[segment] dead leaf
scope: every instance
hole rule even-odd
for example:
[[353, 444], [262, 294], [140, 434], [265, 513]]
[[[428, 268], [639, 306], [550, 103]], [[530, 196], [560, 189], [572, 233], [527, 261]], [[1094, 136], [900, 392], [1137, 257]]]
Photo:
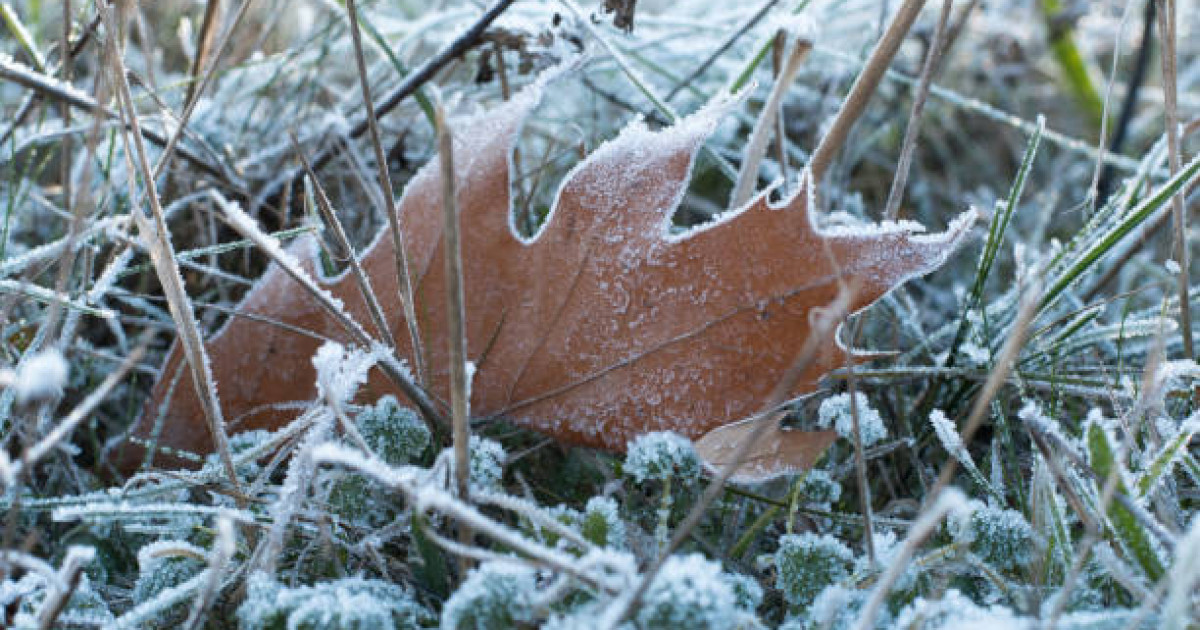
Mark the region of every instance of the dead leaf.
[[[861, 229], [820, 230], [814, 224], [804, 192], [776, 206], [760, 194], [747, 207], [683, 234], [670, 234], [670, 219], [686, 188], [696, 151], [732, 103], [714, 104], [658, 133], [636, 122], [580, 163], [561, 185], [554, 210], [538, 236], [527, 240], [515, 235], [510, 207], [510, 155], [523, 121], [541, 96], [536, 85], [494, 110], [454, 124], [457, 186], [461, 215], [468, 354], [475, 365], [471, 404], [473, 417], [502, 417], [569, 443], [622, 451], [634, 436], [669, 429], [694, 439], [758, 413], [810, 333], [810, 312], [835, 300], [840, 279], [853, 288], [850, 311], [862, 309], [902, 282], [938, 267], [962, 240], [974, 216], [963, 215], [943, 234], [922, 235], [915, 224], [890, 224]], [[280, 403], [305, 403], [316, 395], [311, 358], [325, 337], [348, 343], [344, 333], [309, 296], [273, 265], [239, 306], [245, 317], [235, 317], [207, 344], [230, 432], [280, 426], [296, 414]], [[419, 326], [431, 375], [430, 392], [437, 400], [447, 400], [447, 357], [440, 173], [435, 159], [411, 181], [400, 203], [400, 220], [413, 268]], [[178, 348], [172, 350], [135, 434], [152, 436], [156, 417], [163, 411], [160, 445], [207, 453], [211, 443], [192, 387], [172, 385], [182, 357]], [[402, 357], [411, 350], [397, 295], [391, 238], [381, 232], [361, 261], [385, 307]], [[832, 334], [792, 388], [792, 397], [811, 392], [823, 374], [846, 363], [847, 353]], [[326, 286], [368, 330], [370, 318], [353, 277], [327, 278]], [[316, 240], [307, 238], [291, 249], [315, 275]], [[374, 372], [361, 398], [367, 401], [395, 389]], [[828, 432], [808, 434], [816, 454], [794, 466], [807, 467], [832, 438]], [[786, 470], [787, 462], [775, 462], [769, 470]]]

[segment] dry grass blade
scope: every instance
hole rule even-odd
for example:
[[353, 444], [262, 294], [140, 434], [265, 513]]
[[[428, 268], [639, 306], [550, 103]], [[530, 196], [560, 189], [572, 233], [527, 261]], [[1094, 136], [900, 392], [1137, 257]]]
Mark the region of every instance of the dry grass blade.
[[788, 38], [792, 40], [784, 54], [785, 61], [752, 132], [731, 198], [729, 208], [735, 209], [745, 205], [754, 193], [758, 180], [759, 167], [766, 154], [771, 133], [782, 128], [776, 124], [782, 118], [781, 104], [798, 70], [812, 48], [812, 43], [807, 34], [797, 33]]
[[448, 323], [448, 349], [452, 428], [455, 459], [455, 483], [460, 497], [469, 498], [469, 429], [468, 424], [469, 386], [467, 368], [463, 282], [462, 254], [453, 151], [453, 134], [446, 120], [445, 113], [440, 104], [436, 108], [442, 189], [444, 262], [447, 281], [446, 292]]
[[[1177, 20], [1175, 0], [1149, 0], [1159, 3], [1160, 7], [1157, 16], [1162, 46], [1161, 53], [1165, 122], [1170, 174], [1174, 177], [1181, 169], [1181, 158], [1177, 87]], [[1175, 236], [1173, 248], [1180, 270], [1177, 275], [1180, 315], [1180, 327], [1185, 358], [1193, 361], [1195, 357], [1189, 290], [1190, 274], [1190, 258], [1187, 219], [1184, 204], [1185, 191], [1180, 190], [1172, 199]]]
[[905, 0], [899, 9], [846, 96], [834, 121], [812, 154], [809, 167], [814, 181], [819, 183], [838, 152], [845, 143], [851, 129], [864, 110], [924, 5], [924, 0]]
[[378, 335], [389, 348], [395, 348], [395, 342], [382, 309], [368, 278], [362, 268], [361, 263], [324, 189], [319, 182], [294, 134], [289, 129], [289, 137], [309, 176], [306, 181], [311, 183], [317, 207], [326, 224], [330, 228], [336, 244], [347, 257], [347, 261], [358, 284], [361, 293], [367, 305]]
[[884, 215], [887, 220], [895, 220], [898, 216], [910, 169], [920, 127], [921, 116], [935, 75], [945, 48], [947, 24], [953, 7], [953, 0], [944, 0], [942, 7], [913, 98], [912, 108], [908, 120], [900, 155], [885, 207]]
[[[414, 369], [419, 384], [428, 384], [429, 377], [424, 358], [423, 343], [416, 315], [412, 277], [410, 270], [409, 257], [399, 223], [387, 159], [378, 130], [377, 115], [369, 86], [368, 75], [362, 48], [356, 0], [348, 0], [346, 4], [359, 79], [366, 115], [366, 121], [375, 155], [378, 183], [384, 204], [384, 211], [393, 246], [399, 296], [407, 325]], [[306, 162], [305, 166], [311, 174], [312, 169]]]
[[[231, 485], [240, 493], [240, 485], [231, 456], [215, 382], [209, 367], [209, 362], [190, 301], [184, 289], [146, 149], [142, 137], [140, 125], [127, 80], [121, 51], [117, 38], [110, 35], [108, 45], [111, 68], [110, 75], [117, 88], [117, 92], [130, 132], [125, 134], [127, 160], [133, 161], [136, 154], [137, 168], [131, 166], [129, 180], [130, 198], [138, 199], [134, 172], [141, 172], [146, 198], [152, 216], [148, 220], [140, 209], [133, 212], [141, 234], [146, 240], [156, 272], [162, 286], [186, 356], [193, 386], [201, 402], [208, 429]], [[102, 9], [110, 34], [122, 33], [117, 20], [118, 13], [111, 8]], [[126, 8], [128, 3], [121, 3], [120, 8]]]

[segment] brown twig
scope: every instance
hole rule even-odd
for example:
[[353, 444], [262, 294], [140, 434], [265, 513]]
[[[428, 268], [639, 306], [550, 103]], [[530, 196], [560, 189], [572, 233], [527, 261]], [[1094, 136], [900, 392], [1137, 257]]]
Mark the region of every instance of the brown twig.
[[354, 249], [324, 189], [320, 184], [294, 134], [289, 129], [289, 135], [296, 153], [300, 158], [307, 172], [313, 187], [316, 204], [321, 215], [331, 232], [338, 247], [346, 254], [348, 262], [368, 309], [369, 313], [381, 339], [391, 348], [395, 349], [395, 341], [388, 326], [387, 321], [375, 293]]
[[895, 220], [898, 216], [911, 165], [920, 126], [920, 121], [933, 79], [939, 64], [943, 50], [947, 25], [953, 6], [953, 0], [943, 0], [943, 4], [934, 33], [919, 79], [918, 85], [913, 97], [913, 101], [895, 174], [887, 200], [884, 215], [889, 220]]
[[[1177, 21], [1175, 0], [1152, 0], [1161, 3], [1157, 15], [1161, 44], [1162, 81], [1164, 96], [1164, 109], [1169, 169], [1172, 177], [1181, 170], [1179, 122], [1177, 100], [1177, 82], [1176, 29]], [[1182, 190], [1172, 198], [1172, 211], [1174, 218], [1174, 250], [1179, 263], [1178, 284], [1181, 332], [1185, 358], [1193, 361], [1195, 357], [1189, 291], [1190, 259], [1187, 235], [1187, 219], [1184, 206], [1184, 194]]]
[[851, 129], [865, 109], [892, 60], [924, 5], [924, 0], [905, 0], [874, 49], [845, 99], [832, 125], [813, 153], [810, 162], [810, 168], [814, 182], [820, 182], [836, 154], [845, 143]]
[[[208, 358], [191, 305], [183, 285], [143, 138], [140, 124], [127, 79], [117, 34], [121, 32], [113, 8], [101, 6], [110, 35], [108, 43], [112, 78], [128, 131], [124, 136], [126, 147], [126, 159], [132, 162], [136, 156], [136, 169], [132, 163], [128, 182], [131, 200], [138, 197], [134, 173], [140, 171], [151, 215], [148, 219], [142, 209], [135, 210], [134, 216], [143, 237], [147, 239], [157, 275], [167, 297], [169, 309], [176, 324], [194, 386], [203, 411], [209, 432], [230, 482], [237, 493], [242, 493], [232, 458], [215, 383], [209, 368]], [[128, 8], [126, 0], [119, 5], [122, 13]]]
[[[361, 36], [355, 0], [347, 0], [346, 4], [361, 89], [366, 110], [366, 121], [372, 146], [375, 152], [378, 182], [384, 202], [384, 209], [393, 246], [399, 296], [403, 308], [410, 339], [414, 371], [419, 383], [427, 384], [429, 379], [423, 356], [422, 340], [416, 315], [413, 286], [406, 246], [400, 228], [387, 161], [378, 130], [376, 109], [372, 99], [364, 57], [362, 51]], [[312, 169], [306, 162], [306, 167], [311, 174]]]

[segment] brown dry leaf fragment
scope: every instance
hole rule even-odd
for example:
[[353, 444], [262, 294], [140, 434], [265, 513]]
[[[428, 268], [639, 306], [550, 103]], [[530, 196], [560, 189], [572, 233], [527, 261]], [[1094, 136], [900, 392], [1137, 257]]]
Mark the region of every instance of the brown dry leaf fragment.
[[[922, 235], [914, 224], [889, 224], [860, 229], [817, 230], [803, 192], [777, 206], [760, 194], [747, 207], [682, 235], [669, 234], [670, 218], [685, 191], [696, 151], [733, 101], [713, 104], [667, 129], [655, 133], [635, 122], [568, 174], [542, 232], [528, 241], [515, 234], [510, 205], [510, 153], [523, 121], [540, 97], [540, 83], [494, 110], [455, 124], [455, 169], [461, 216], [468, 355], [475, 364], [471, 408], [475, 417], [500, 416], [566, 442], [621, 451], [638, 434], [669, 429], [693, 439], [758, 413], [810, 333], [810, 312], [834, 301], [841, 283], [853, 287], [849, 310], [862, 309], [902, 282], [938, 267], [963, 239], [974, 215], [963, 215], [943, 234]], [[239, 310], [259, 318], [236, 317], [207, 343], [230, 431], [279, 427], [296, 414], [279, 404], [312, 400], [315, 393], [313, 356], [325, 337], [348, 343], [345, 334], [310, 297], [274, 265], [247, 295]], [[440, 171], [432, 162], [411, 181], [400, 203], [400, 221], [412, 263], [419, 325], [431, 374], [430, 393], [441, 402], [448, 398]], [[137, 433], [150, 436], [157, 410], [166, 409], [160, 445], [208, 453], [211, 444], [192, 388], [169, 387], [182, 353], [171, 352]], [[380, 300], [397, 296], [391, 239], [380, 234], [361, 259]], [[831, 433], [778, 432], [805, 461], [762, 463], [766, 474], [807, 467], [832, 439]], [[820, 376], [846, 362], [847, 352], [832, 335], [789, 393], [796, 396], [813, 391]], [[325, 285], [361, 323], [370, 319], [353, 277], [328, 278]], [[400, 304], [385, 304], [401, 357], [410, 353]], [[316, 241], [310, 238], [293, 245], [292, 252], [315, 274]], [[359, 398], [367, 401], [394, 389], [376, 370]], [[314, 332], [316, 336], [264, 322], [263, 318]]]

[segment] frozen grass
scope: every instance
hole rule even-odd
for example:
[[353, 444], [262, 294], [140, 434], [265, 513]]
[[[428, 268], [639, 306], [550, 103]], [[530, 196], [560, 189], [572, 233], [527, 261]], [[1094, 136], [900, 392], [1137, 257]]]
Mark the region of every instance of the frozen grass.
[[[630, 3], [473, 2], [231, 2], [208, 18], [202, 3], [103, 3], [0, 2], [0, 428], [6, 526], [0, 550], [0, 625], [7, 627], [475, 628], [910, 627], [1095, 628], [1196, 627], [1198, 615], [1200, 367], [1191, 361], [1192, 233], [1185, 220], [1200, 179], [1200, 37], [1196, 3], [1167, 0], [1153, 17], [1143, 3], [955, 2], [939, 28], [940, 2], [921, 9], [891, 63], [872, 61], [850, 100], [851, 86], [892, 18], [869, 0], [731, 3], [689, 0]], [[793, 416], [834, 426], [842, 435], [812, 472], [748, 487], [714, 487], [684, 439], [662, 434], [641, 439], [628, 457], [562, 446], [495, 421], [463, 429], [464, 401], [456, 406], [455, 450], [431, 403], [422, 416], [395, 403], [355, 400], [364, 367], [377, 361], [420, 395], [422, 364], [409, 376], [389, 352], [400, 332], [353, 320], [328, 302], [356, 343], [319, 356], [326, 392], [277, 432], [240, 432], [219, 415], [222, 374], [208, 375], [199, 339], [217, 329], [268, 262], [289, 259], [277, 241], [316, 231], [326, 236], [328, 272], [387, 225], [389, 203], [422, 164], [438, 159], [436, 104], [457, 116], [496, 104], [561, 63], [575, 64], [552, 84], [514, 152], [514, 224], [527, 236], [544, 220], [563, 174], [638, 114], [658, 127], [732, 91], [749, 90], [705, 146], [676, 223], [698, 225], [780, 178], [791, 191], [817, 151], [822, 219], [829, 227], [900, 218], [939, 229], [970, 205], [984, 212], [978, 240], [937, 272], [898, 289], [850, 326], [859, 346], [897, 351], [868, 365], [831, 374], [823, 392], [792, 405]], [[178, 332], [197, 366], [177, 386], [202, 388], [218, 453], [198, 455], [195, 470], [144, 470], [124, 480], [110, 464]], [[1164, 54], [1136, 79], [1146, 31]], [[471, 365], [464, 359], [458, 398], [468, 397]], [[367, 118], [363, 94], [373, 94], [378, 125]], [[939, 39], [940, 59], [926, 63], [931, 40]]]

